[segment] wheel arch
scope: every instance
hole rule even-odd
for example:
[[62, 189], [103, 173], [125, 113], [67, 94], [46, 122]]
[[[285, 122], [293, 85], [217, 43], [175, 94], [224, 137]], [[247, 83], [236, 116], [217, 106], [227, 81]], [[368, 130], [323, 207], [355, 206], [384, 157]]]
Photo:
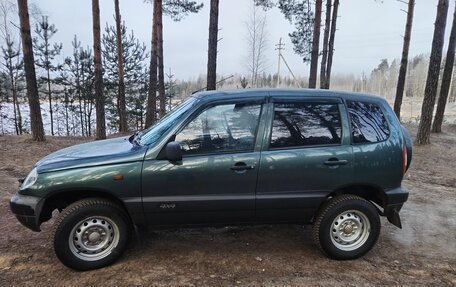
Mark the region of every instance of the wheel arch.
[[386, 206], [387, 202], [386, 194], [382, 188], [378, 186], [367, 184], [352, 184], [354, 185], [349, 185], [341, 187], [333, 191], [327, 196], [326, 200], [322, 203], [320, 207], [329, 199], [336, 196], [346, 194], [356, 195], [360, 197], [373, 203], [381, 215], [383, 215], [383, 211], [380, 210], [379, 207], [383, 208]]
[[101, 198], [109, 200], [116, 204], [124, 210], [128, 217], [132, 223], [132, 219], [123, 201], [109, 192], [104, 190], [94, 189], [85, 189], [83, 190], [66, 190], [58, 191], [54, 192], [48, 196], [44, 199], [44, 203], [41, 210], [38, 223], [40, 224], [49, 220], [52, 216], [53, 211], [57, 209], [59, 212], [71, 204], [77, 201], [88, 198]]

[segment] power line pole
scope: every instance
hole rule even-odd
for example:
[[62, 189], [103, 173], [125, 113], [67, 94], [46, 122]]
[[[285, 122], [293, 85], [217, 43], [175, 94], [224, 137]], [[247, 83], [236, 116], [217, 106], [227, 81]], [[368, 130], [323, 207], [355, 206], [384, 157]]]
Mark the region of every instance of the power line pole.
[[283, 49], [284, 45], [282, 42], [282, 38], [280, 38], [279, 41], [279, 43], [274, 46], [276, 46], [275, 50], [278, 50], [278, 65], [277, 78], [277, 82], [276, 87], [279, 87], [280, 83], [280, 64], [282, 56], [282, 54], [281, 52], [284, 48]]
[[292, 76], [295, 81], [296, 85], [300, 88], [300, 85], [298, 80], [295, 76], [293, 72], [287, 62], [282, 54], [280, 54], [280, 56], [285, 64], [288, 70]]

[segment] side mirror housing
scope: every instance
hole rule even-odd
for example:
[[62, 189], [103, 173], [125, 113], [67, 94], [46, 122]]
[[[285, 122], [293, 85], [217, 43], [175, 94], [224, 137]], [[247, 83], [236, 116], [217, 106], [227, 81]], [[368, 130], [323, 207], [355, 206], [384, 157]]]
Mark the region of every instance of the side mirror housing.
[[172, 141], [168, 143], [165, 148], [165, 155], [166, 159], [172, 162], [182, 161], [182, 152], [181, 147], [179, 143], [175, 141]]

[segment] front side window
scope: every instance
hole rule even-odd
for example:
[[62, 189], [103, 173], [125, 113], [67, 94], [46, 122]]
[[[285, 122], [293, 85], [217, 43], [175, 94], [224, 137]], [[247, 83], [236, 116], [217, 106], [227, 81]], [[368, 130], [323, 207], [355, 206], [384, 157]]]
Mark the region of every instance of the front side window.
[[377, 104], [354, 101], [347, 101], [348, 109], [350, 115], [353, 143], [366, 143], [379, 142], [387, 139], [390, 133], [387, 121], [380, 107]]
[[329, 103], [276, 103], [274, 106], [274, 116], [270, 144], [270, 148], [279, 148], [322, 145], [340, 144], [342, 131], [339, 109], [337, 104]]
[[181, 132], [176, 135], [176, 141], [180, 143], [184, 155], [203, 154], [218, 152], [231, 152], [248, 151], [254, 149], [255, 138], [261, 109], [261, 104], [242, 103], [244, 104], [224, 104], [211, 107], [206, 109], [190, 122]]

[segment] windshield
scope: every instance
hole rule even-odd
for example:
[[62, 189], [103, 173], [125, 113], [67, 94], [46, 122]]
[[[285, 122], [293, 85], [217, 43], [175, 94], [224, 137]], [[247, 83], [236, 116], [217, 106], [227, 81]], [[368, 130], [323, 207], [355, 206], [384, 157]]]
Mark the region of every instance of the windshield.
[[165, 133], [179, 121], [193, 105], [196, 101], [196, 97], [189, 97], [182, 103], [169, 112], [166, 116], [159, 120], [156, 124], [145, 130], [141, 132], [139, 143], [142, 145], [152, 145], [156, 143]]

